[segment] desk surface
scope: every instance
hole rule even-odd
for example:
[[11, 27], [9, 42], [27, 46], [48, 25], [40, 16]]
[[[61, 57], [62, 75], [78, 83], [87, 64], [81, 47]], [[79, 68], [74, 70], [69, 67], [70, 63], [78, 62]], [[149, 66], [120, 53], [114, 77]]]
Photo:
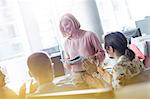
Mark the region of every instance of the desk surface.
[[106, 89], [106, 88], [104, 89], [94, 89], [78, 90], [74, 91], [62, 92], [53, 93], [43, 94], [28, 96], [27, 95], [27, 99], [101, 99], [99, 98], [104, 99], [113, 99], [113, 94], [111, 89]]

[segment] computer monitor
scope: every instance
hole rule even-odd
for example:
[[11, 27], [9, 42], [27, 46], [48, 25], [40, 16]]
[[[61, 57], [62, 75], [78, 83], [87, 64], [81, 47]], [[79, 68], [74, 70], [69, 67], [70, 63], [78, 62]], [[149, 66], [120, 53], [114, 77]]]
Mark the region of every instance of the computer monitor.
[[54, 53], [56, 53], [60, 52], [59, 46], [53, 46], [55, 47], [51, 47], [46, 49], [42, 49], [42, 51], [44, 51], [48, 53], [50, 55]]
[[135, 21], [136, 28], [140, 28], [140, 29], [142, 33], [142, 34], [149, 35], [150, 31], [150, 27], [149, 29], [150, 25], [150, 16], [145, 16], [144, 19]]
[[124, 31], [123, 33], [127, 39], [130, 45], [131, 41], [131, 37], [132, 38], [138, 37], [143, 35], [142, 34], [140, 30], [140, 28], [135, 28], [135, 29]]

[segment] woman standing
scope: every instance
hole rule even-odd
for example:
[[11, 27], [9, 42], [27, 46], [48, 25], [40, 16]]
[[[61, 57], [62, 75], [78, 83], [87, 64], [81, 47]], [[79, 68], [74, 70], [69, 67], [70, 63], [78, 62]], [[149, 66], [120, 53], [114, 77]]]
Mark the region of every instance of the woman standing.
[[[90, 59], [90, 60], [95, 62], [95, 61], [100, 64], [101, 63], [102, 63], [105, 57], [105, 55], [104, 50], [103, 50], [100, 42], [95, 34], [95, 33], [88, 31], [80, 29], [80, 24], [76, 18], [71, 14], [67, 13], [68, 14], [63, 15], [60, 21], [60, 30], [62, 33], [62, 34], [66, 39], [64, 46], [65, 52], [66, 53], [65, 57], [65, 61], [72, 59], [73, 59], [78, 56], [82, 56], [82, 57]], [[77, 62], [79, 63], [71, 64], [64, 64], [64, 67], [70, 71], [71, 71], [72, 75], [72, 80], [75, 85], [82, 84], [80, 83], [85, 83], [84, 77], [86, 73], [86, 69], [85, 66], [83, 66], [82, 62]], [[92, 67], [91, 68], [92, 70]]]

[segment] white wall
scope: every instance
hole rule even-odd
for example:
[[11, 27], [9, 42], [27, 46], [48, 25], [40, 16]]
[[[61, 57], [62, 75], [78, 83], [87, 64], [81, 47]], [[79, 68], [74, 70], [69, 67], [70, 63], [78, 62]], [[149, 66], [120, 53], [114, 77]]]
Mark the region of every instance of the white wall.
[[[81, 28], [87, 30], [95, 32], [99, 37], [101, 40], [101, 35], [103, 34], [103, 30], [101, 24], [100, 18], [98, 12], [98, 10], [96, 6], [95, 0], [72, 0], [74, 1], [70, 0], [71, 1], [67, 0], [56, 0], [54, 1], [55, 5], [53, 5], [55, 9], [56, 9], [54, 13], [55, 13], [55, 18], [56, 24], [59, 24], [60, 18], [63, 14], [67, 13], [71, 13], [78, 19], [81, 24]], [[59, 28], [57, 29], [59, 30]], [[57, 31], [59, 32], [61, 31]]]
[[39, 27], [37, 23], [37, 22], [32, 6], [33, 5], [31, 1], [20, 1], [18, 2], [20, 7], [20, 12], [23, 18], [24, 26], [26, 31], [27, 37], [28, 35], [28, 40], [30, 47], [31, 51], [37, 51], [41, 50], [42, 46], [40, 37], [40, 33], [38, 32], [40, 32]]

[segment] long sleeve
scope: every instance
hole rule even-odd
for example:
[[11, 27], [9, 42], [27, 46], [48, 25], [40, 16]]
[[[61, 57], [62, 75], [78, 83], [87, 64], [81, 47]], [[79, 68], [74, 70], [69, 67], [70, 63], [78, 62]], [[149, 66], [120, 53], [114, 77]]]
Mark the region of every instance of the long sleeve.
[[137, 75], [142, 71], [144, 70], [144, 66], [142, 62], [138, 59], [136, 59], [136, 58], [131, 61], [127, 58], [124, 56], [122, 56], [118, 59], [118, 63], [113, 67], [112, 76], [113, 74], [112, 84], [115, 89], [119, 88], [120, 86], [124, 86], [128, 84], [127, 81], [128, 80], [129, 80], [133, 77]]
[[[100, 42], [95, 34], [91, 32], [83, 31], [82, 34], [81, 34], [78, 36], [73, 38], [67, 39], [64, 46], [67, 57], [66, 56], [67, 61], [68, 59], [72, 59], [78, 56], [81, 56], [87, 58], [92, 58], [92, 56], [94, 60], [96, 55], [96, 59], [97, 63], [102, 63], [105, 57], [105, 55], [104, 50], [103, 50]], [[67, 65], [65, 66], [69, 69], [71, 69], [71, 71], [84, 71], [85, 69], [84, 65], [83, 67], [82, 64], [74, 64], [72, 65], [68, 65], [67, 67]]]
[[[68, 53], [67, 47], [68, 47], [66, 43], [63, 45], [65, 45], [64, 48], [65, 50], [64, 55], [64, 59], [66, 62], [69, 58], [70, 60], [70, 57]], [[71, 65], [65, 64], [64, 62], [63, 66], [64, 64], [64, 68], [68, 69], [66, 70], [71, 70]]]
[[102, 78], [105, 82], [111, 86], [112, 84], [112, 76], [109, 72], [104, 69], [102, 68], [104, 67], [99, 66], [98, 68], [97, 66], [97, 70], [99, 73], [99, 78], [101, 79]]
[[90, 36], [93, 47], [95, 51], [95, 55], [99, 61], [99, 63], [103, 62], [105, 58], [105, 53], [99, 40], [95, 34], [93, 33], [91, 33], [91, 36]]
[[127, 75], [127, 72], [125, 68], [121, 66], [118, 65], [113, 68], [113, 72], [112, 75], [113, 73], [112, 84], [113, 88], [117, 89], [118, 88], [121, 86], [124, 86], [125, 85], [125, 81], [128, 79], [126, 73]]

